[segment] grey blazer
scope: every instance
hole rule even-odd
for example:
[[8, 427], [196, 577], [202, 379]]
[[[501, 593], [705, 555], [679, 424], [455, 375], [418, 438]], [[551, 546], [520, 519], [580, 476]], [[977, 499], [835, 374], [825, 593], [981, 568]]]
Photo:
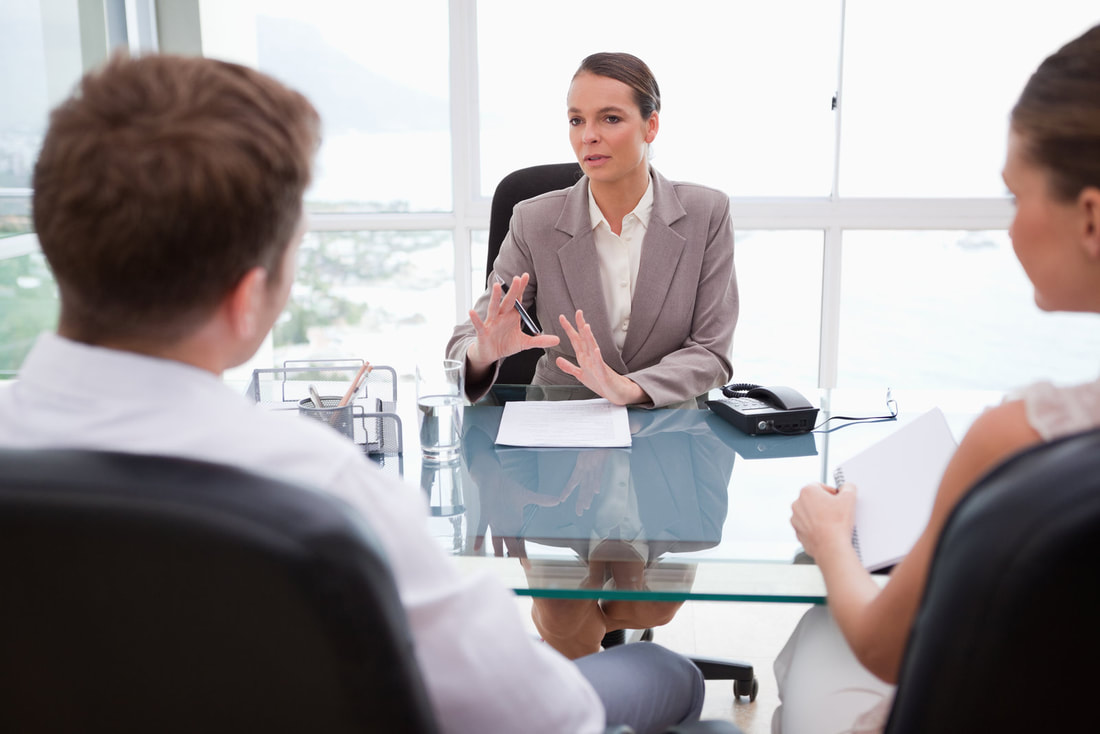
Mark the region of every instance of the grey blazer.
[[[576, 379], [558, 369], [554, 360], [560, 355], [576, 363], [574, 351], [557, 318], [564, 313], [572, 324], [576, 310], [582, 309], [608, 366], [636, 382], [658, 407], [683, 402], [729, 381], [732, 371], [730, 352], [738, 311], [738, 295], [734, 265], [734, 244], [727, 196], [719, 191], [694, 184], [670, 182], [651, 168], [654, 187], [653, 207], [643, 246], [628, 333], [621, 353], [615, 345], [603, 295], [589, 211], [587, 176], [569, 189], [544, 194], [516, 205], [508, 231], [493, 269], [509, 283], [514, 275], [531, 274], [523, 304], [530, 309], [533, 302], [544, 332], [555, 334], [562, 340], [539, 360], [533, 382], [542, 385], [577, 384]], [[447, 357], [464, 361], [466, 351], [477, 337], [470, 320], [457, 326], [447, 346]], [[484, 317], [491, 291], [487, 289], [475, 304], [475, 310]], [[491, 384], [466, 386], [472, 400], [484, 395]]]

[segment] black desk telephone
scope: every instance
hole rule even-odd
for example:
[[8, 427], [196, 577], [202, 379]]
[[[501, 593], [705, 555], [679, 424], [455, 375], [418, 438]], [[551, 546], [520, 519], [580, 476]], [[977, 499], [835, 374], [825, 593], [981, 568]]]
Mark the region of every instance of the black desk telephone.
[[792, 435], [806, 433], [814, 428], [818, 411], [805, 397], [792, 388], [779, 386], [766, 387], [749, 384], [733, 384], [722, 387], [725, 398], [707, 401], [707, 406], [716, 414], [740, 430], [750, 435], [774, 433]]

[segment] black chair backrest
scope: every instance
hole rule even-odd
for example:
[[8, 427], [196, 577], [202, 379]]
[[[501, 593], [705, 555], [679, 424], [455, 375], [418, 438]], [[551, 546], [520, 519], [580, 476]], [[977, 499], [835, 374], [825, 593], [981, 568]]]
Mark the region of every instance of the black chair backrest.
[[[498, 253], [508, 231], [513, 209], [517, 203], [541, 194], [570, 187], [580, 180], [583, 174], [578, 163], [540, 165], [517, 170], [505, 176], [497, 186], [492, 197], [486, 268], [486, 286]], [[497, 382], [504, 384], [530, 384], [535, 370], [535, 364], [543, 353], [543, 349], [529, 349], [507, 358], [503, 361]], [[532, 317], [538, 320], [531, 308]]]
[[17, 451], [0, 449], [0, 732], [52, 732], [437, 731], [412, 647], [412, 640], [386, 559], [362, 521], [334, 498], [222, 466], [171, 458], [71, 450]]
[[1028, 449], [996, 468], [962, 499], [948, 521], [934, 555], [926, 591], [905, 653], [896, 698], [886, 731], [890, 734], [911, 733], [1079, 731], [1093, 730], [1096, 718], [1091, 696], [1095, 696], [1100, 640], [1100, 431], [1091, 431]]

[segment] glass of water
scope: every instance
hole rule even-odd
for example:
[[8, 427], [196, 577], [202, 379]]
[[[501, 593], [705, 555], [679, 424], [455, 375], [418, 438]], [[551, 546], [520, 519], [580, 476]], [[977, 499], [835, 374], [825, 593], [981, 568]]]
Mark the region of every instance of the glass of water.
[[455, 460], [459, 454], [462, 407], [465, 403], [464, 384], [464, 363], [454, 360], [442, 360], [438, 363], [421, 364], [416, 367], [416, 391], [420, 441], [424, 462], [445, 462]]

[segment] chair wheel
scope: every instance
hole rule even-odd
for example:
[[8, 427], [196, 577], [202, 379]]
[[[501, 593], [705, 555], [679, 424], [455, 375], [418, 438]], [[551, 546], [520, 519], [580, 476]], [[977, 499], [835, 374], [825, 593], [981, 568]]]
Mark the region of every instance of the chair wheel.
[[756, 700], [758, 692], [758, 679], [754, 676], [751, 682], [739, 680], [734, 680], [734, 691], [735, 697], [739, 698], [743, 696], [748, 696], [750, 703]]

